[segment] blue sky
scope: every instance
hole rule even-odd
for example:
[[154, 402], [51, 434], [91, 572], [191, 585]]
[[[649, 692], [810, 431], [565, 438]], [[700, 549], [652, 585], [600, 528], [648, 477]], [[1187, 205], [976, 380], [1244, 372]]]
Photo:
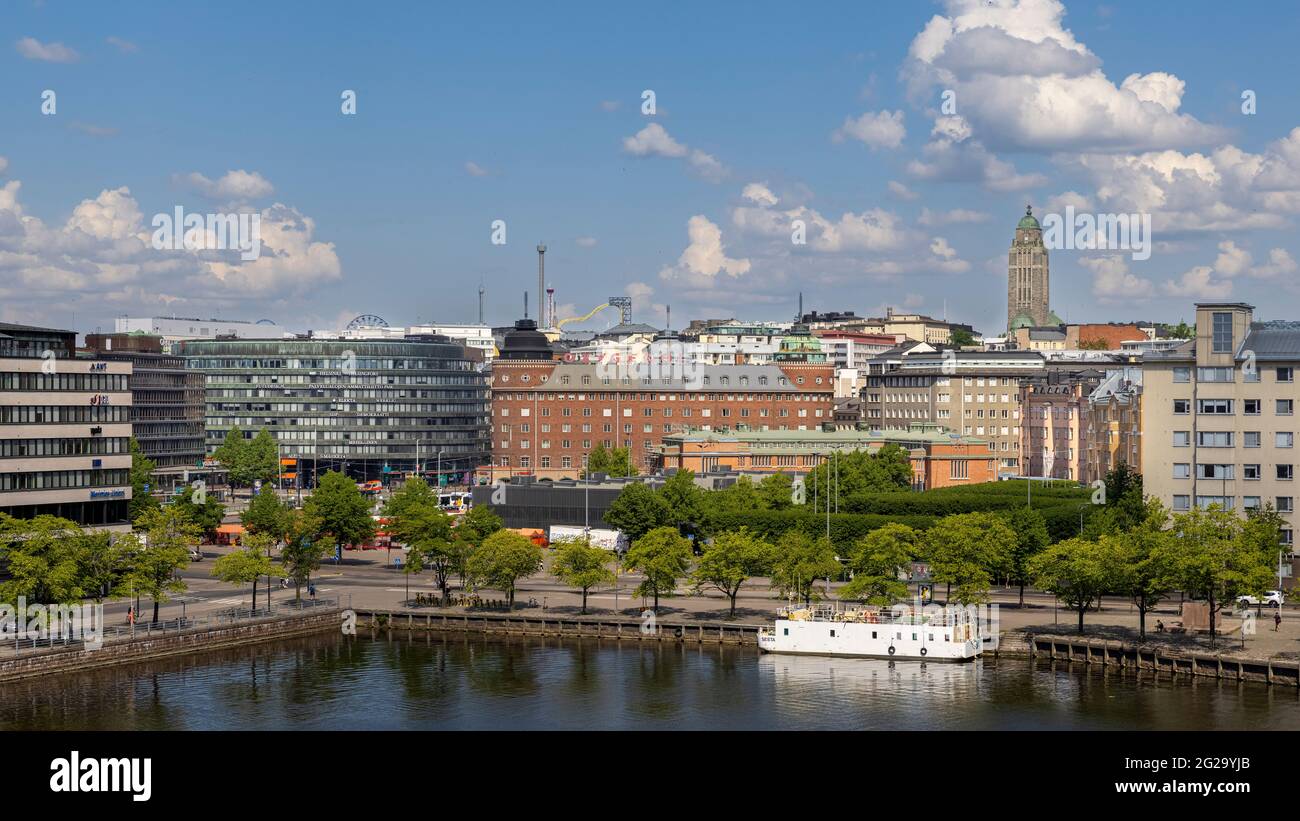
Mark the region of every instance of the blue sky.
[[[1069, 320], [1189, 319], [1198, 298], [1254, 301], [1264, 319], [1300, 316], [1294, 227], [1300, 206], [1300, 95], [1294, 85], [1300, 17], [1289, 3], [1057, 3], [1052, 0], [855, 3], [494, 4], [229, 3], [190, 6], [13, 0], [0, 25], [0, 320], [107, 329], [114, 315], [168, 313], [273, 319], [290, 327], [332, 327], [359, 313], [378, 313], [392, 323], [473, 321], [480, 280], [487, 289], [487, 320], [498, 325], [519, 316], [523, 291], [536, 285], [535, 243], [543, 239], [561, 313], [584, 312], [613, 294], [631, 293], [636, 319], [660, 324], [667, 303], [677, 325], [694, 316], [789, 319], [801, 290], [808, 308], [878, 313], [886, 304], [942, 314], [995, 334], [1005, 322], [1005, 254], [1026, 201], [1040, 214], [1072, 204], [1089, 213], [1151, 213], [1156, 245], [1146, 262], [1122, 253], [1059, 251], [1052, 255], [1052, 307]], [[148, 246], [152, 217], [179, 206], [198, 213], [249, 210], [261, 214], [265, 252], [254, 265], [216, 252], [161, 251]], [[357, 91], [357, 114], [339, 112], [344, 89]], [[495, 219], [507, 222], [506, 245], [490, 243]], [[789, 241], [794, 219], [807, 226], [807, 245]], [[657, 95], [654, 117], [640, 111], [645, 88]], [[40, 111], [46, 88], [57, 94], [54, 115]], [[955, 115], [940, 110], [943, 90], [954, 90]], [[1241, 112], [1245, 89], [1255, 92], [1256, 113]]]

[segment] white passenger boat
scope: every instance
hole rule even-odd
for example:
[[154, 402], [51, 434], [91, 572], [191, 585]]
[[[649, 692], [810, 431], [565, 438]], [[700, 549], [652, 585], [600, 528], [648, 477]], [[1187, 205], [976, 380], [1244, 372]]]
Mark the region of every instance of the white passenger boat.
[[802, 607], [787, 607], [779, 611], [773, 627], [760, 628], [757, 641], [762, 652], [777, 653], [939, 661], [968, 661], [980, 656], [983, 647], [980, 618], [965, 608], [929, 608], [918, 611], [903, 607], [892, 610], [870, 607], [841, 609], [827, 605], [813, 605]]

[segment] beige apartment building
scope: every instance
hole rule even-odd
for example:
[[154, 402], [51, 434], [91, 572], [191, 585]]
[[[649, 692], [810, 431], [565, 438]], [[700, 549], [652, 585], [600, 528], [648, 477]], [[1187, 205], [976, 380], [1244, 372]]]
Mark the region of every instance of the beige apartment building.
[[1104, 477], [1122, 462], [1138, 473], [1142, 472], [1141, 448], [1142, 426], [1142, 367], [1125, 367], [1108, 373], [1107, 378], [1087, 397], [1085, 425], [1085, 464], [1083, 480], [1090, 484]]
[[862, 394], [863, 421], [875, 430], [905, 430], [918, 423], [934, 423], [962, 436], [973, 436], [990, 443], [997, 460], [996, 469], [998, 476], [1021, 475], [1021, 380], [1045, 373], [1046, 361], [1040, 353], [1027, 351], [979, 352], [936, 351], [919, 345], [913, 352], [883, 354], [870, 364], [867, 385]]
[[76, 357], [74, 332], [0, 323], [0, 511], [20, 519], [46, 514], [69, 519], [85, 526], [129, 529], [128, 507], [131, 496], [129, 443], [132, 431], [131, 362]]
[[1053, 369], [1041, 375], [1022, 380], [1020, 386], [1022, 475], [1080, 481], [1085, 473], [1087, 446], [1087, 419], [1088, 397], [1106, 376], [1103, 372], [1091, 369], [1076, 371]]
[[898, 313], [891, 307], [886, 307], [886, 317], [867, 318], [852, 327], [866, 334], [886, 335], [905, 338], [934, 345], [951, 345], [953, 331], [959, 329], [974, 334], [971, 326], [946, 321], [915, 313]]
[[1295, 371], [1300, 362], [1300, 322], [1254, 322], [1252, 305], [1224, 302], [1196, 304], [1196, 338], [1172, 350], [1147, 353], [1143, 364], [1142, 463], [1145, 490], [1176, 512], [1216, 504], [1239, 513], [1271, 503], [1288, 523], [1283, 535], [1284, 544], [1292, 544], [1296, 488], [1297, 432]]

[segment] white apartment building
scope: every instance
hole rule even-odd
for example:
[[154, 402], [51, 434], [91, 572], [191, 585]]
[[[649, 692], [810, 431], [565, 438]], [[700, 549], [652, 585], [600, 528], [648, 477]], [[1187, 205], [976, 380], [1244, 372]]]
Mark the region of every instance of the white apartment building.
[[78, 358], [75, 354], [76, 332], [0, 323], [0, 511], [20, 519], [48, 514], [72, 520], [84, 526], [129, 530], [131, 405], [132, 362]]
[[[1242, 303], [1218, 302], [1196, 304], [1196, 337], [1173, 350], [1147, 352], [1142, 367], [1142, 467], [1145, 490], [1176, 512], [1216, 504], [1239, 513], [1271, 503], [1289, 524], [1294, 521], [1297, 490], [1297, 399], [1296, 370], [1300, 365], [1300, 322], [1253, 322], [1253, 307]], [[1292, 544], [1292, 528], [1288, 525], [1283, 534], [1284, 544]]]

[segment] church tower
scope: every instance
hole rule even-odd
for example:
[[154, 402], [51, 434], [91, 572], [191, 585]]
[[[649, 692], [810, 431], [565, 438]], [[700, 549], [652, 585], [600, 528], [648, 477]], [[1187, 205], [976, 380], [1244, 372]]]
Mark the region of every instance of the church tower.
[[1049, 309], [1049, 262], [1047, 250], [1043, 243], [1042, 230], [1038, 220], [1033, 216], [1031, 207], [1027, 205], [1025, 215], [1018, 223], [1008, 257], [1008, 296], [1007, 311], [1008, 333], [1013, 333], [1020, 327], [1056, 325], [1059, 321]]

